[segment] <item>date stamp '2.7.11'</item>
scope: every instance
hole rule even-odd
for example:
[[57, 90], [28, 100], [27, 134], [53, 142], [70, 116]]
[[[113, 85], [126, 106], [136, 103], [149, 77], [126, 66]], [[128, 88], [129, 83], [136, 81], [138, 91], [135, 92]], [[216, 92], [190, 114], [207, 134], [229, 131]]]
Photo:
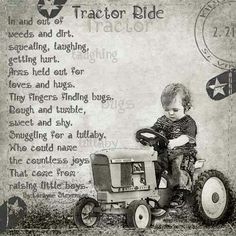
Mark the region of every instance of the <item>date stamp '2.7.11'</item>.
[[236, 0], [211, 0], [201, 9], [196, 20], [194, 31], [195, 35], [195, 39], [198, 49], [205, 59], [215, 66], [222, 69], [227, 70], [231, 69], [236, 68], [236, 8]]

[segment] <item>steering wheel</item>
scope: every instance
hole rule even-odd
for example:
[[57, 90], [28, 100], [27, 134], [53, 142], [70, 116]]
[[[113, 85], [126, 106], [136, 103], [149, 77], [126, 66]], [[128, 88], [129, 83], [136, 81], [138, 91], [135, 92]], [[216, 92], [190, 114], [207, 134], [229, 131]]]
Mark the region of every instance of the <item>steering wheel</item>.
[[138, 130], [136, 133], [136, 137], [137, 141], [145, 145], [149, 144], [147, 145], [153, 146], [158, 145], [162, 147], [167, 147], [167, 146], [169, 142], [168, 140], [163, 133], [159, 132], [157, 132], [154, 130], [150, 128], [145, 128]]

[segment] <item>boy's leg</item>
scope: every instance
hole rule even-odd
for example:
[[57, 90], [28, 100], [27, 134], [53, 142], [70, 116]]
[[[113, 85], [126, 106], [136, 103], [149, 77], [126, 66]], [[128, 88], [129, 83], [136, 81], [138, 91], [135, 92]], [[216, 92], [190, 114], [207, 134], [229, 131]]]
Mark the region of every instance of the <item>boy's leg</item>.
[[183, 160], [183, 155], [179, 155], [174, 158], [173, 159], [171, 164], [172, 170], [172, 178], [174, 190], [174, 194], [170, 204], [171, 207], [180, 207], [184, 205], [185, 201], [185, 197], [186, 193], [190, 191], [191, 189], [192, 182], [190, 176], [186, 171], [181, 169], [181, 165]]
[[[154, 162], [155, 171], [156, 179], [156, 185], [158, 189], [160, 182], [163, 171], [165, 171], [168, 167], [168, 159], [167, 152], [163, 152], [163, 153], [158, 155], [157, 157], [157, 161]], [[159, 217], [165, 214], [166, 212], [166, 210], [162, 209], [159, 205], [158, 203], [155, 203], [154, 209], [152, 210], [152, 214]]]
[[181, 166], [183, 159], [183, 155], [179, 155], [172, 161], [171, 166], [172, 172], [173, 186], [179, 189], [191, 190], [191, 180], [190, 176], [188, 172], [182, 169], [181, 170]]
[[160, 182], [163, 171], [168, 170], [169, 163], [168, 159], [167, 152], [160, 154], [159, 156], [158, 154], [157, 161], [154, 162], [155, 171], [156, 179], [157, 189], [159, 186]]

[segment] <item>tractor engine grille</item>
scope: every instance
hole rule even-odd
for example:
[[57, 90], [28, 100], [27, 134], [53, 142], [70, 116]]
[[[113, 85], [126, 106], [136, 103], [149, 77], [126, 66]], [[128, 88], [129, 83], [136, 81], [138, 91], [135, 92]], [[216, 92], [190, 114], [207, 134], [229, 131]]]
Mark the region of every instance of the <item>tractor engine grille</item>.
[[108, 158], [104, 155], [94, 155], [91, 161], [92, 161], [92, 168], [94, 183], [95, 189], [98, 191], [111, 191], [111, 185], [112, 185], [111, 181], [111, 177]]

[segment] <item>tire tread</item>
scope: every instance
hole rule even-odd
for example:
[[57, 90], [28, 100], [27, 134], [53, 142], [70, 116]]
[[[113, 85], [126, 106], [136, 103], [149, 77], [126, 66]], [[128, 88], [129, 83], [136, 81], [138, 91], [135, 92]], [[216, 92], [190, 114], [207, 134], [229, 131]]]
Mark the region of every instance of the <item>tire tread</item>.
[[[73, 216], [74, 220], [75, 223], [77, 227], [92, 227], [93, 225], [89, 226], [85, 224], [84, 223], [82, 219], [81, 214], [78, 214], [78, 210], [81, 213], [84, 206], [89, 202], [93, 202], [95, 205], [96, 208], [97, 206], [98, 208], [99, 204], [95, 199], [89, 197], [85, 197], [83, 198], [82, 198], [77, 202], [75, 207], [74, 208]], [[100, 217], [100, 214], [98, 214], [96, 221], [94, 224], [94, 225], [99, 221]]]
[[[194, 200], [193, 209], [194, 215], [198, 217], [202, 220], [204, 224], [213, 226], [218, 224], [222, 224], [229, 220], [229, 219], [232, 215], [234, 212], [235, 203], [235, 199], [234, 194], [230, 186], [228, 179], [224, 176], [222, 172], [213, 169], [211, 170], [205, 171], [201, 173], [196, 182], [194, 187], [193, 194]], [[207, 180], [212, 177], [216, 177], [220, 179], [223, 183], [226, 190], [226, 194], [227, 198], [225, 210], [224, 209], [223, 215], [216, 219], [211, 219], [206, 215], [202, 206], [201, 199], [202, 190]]]
[[147, 227], [150, 227], [151, 223], [151, 212], [150, 207], [147, 203], [146, 201], [142, 200], [136, 200], [132, 201], [128, 207], [127, 211], [126, 220], [127, 218], [127, 223], [128, 227], [133, 228], [137, 228], [137, 224], [136, 226], [134, 218], [135, 212], [136, 210], [139, 205], [145, 205], [147, 208], [149, 212], [149, 221]]

